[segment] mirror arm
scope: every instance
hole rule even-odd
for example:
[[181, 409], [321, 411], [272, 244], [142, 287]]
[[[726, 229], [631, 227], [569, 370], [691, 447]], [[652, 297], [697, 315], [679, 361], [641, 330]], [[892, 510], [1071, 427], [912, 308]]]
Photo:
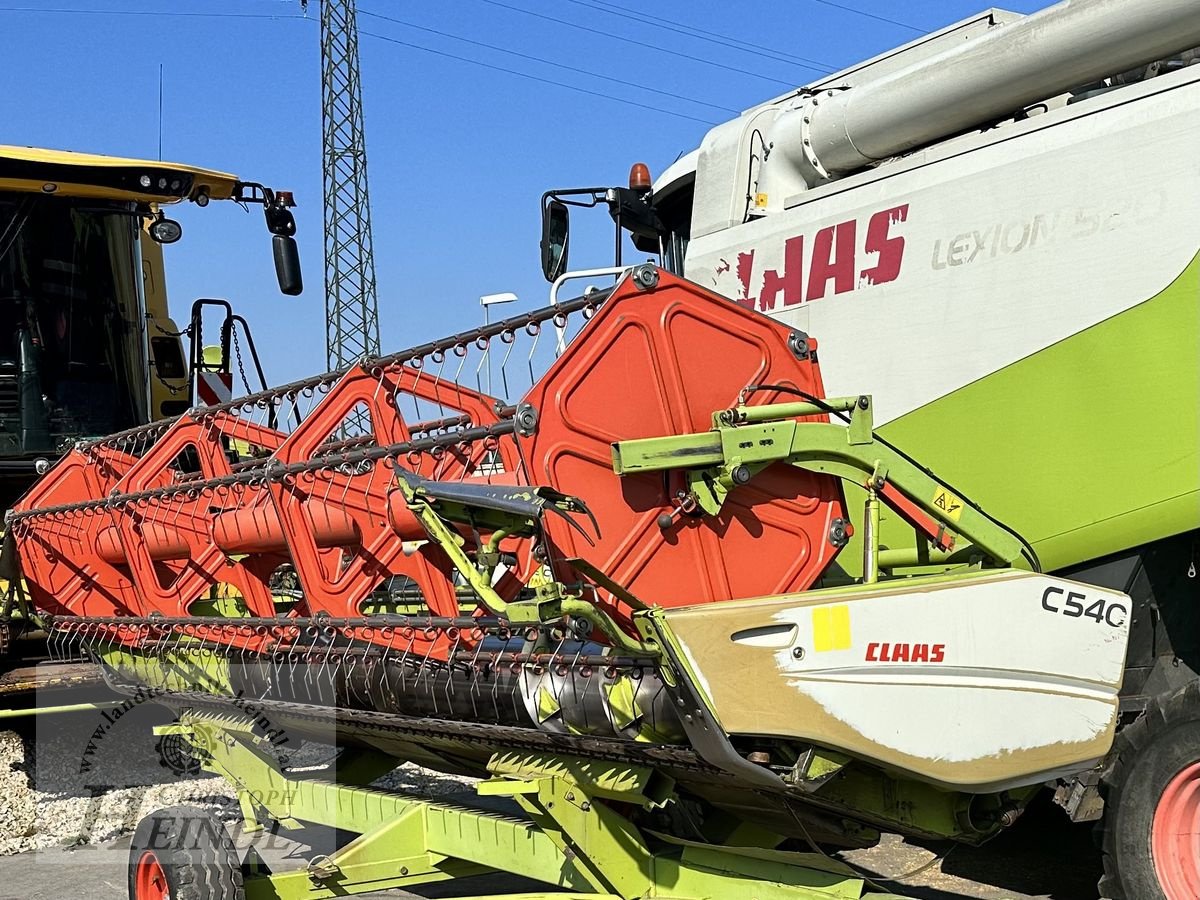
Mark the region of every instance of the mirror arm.
[[273, 235], [292, 237], [296, 232], [295, 219], [288, 208], [295, 205], [290, 192], [277, 192], [261, 183], [238, 181], [235, 186], [233, 197], [235, 201], [243, 204], [254, 203], [263, 207], [268, 229]]
[[[592, 208], [606, 201], [606, 195], [608, 188], [591, 187], [574, 189], [548, 191], [542, 195], [542, 208], [546, 208], [550, 200], [557, 200], [565, 205], [583, 208]], [[567, 198], [587, 196], [588, 200], [575, 200]]]
[[235, 185], [232, 199], [242, 204], [255, 203], [263, 207], [267, 226], [273, 237], [273, 253], [278, 283], [282, 293], [294, 296], [302, 293], [303, 283], [295, 239], [296, 221], [289, 208], [295, 205], [291, 192], [273, 190], [260, 183], [238, 181]]

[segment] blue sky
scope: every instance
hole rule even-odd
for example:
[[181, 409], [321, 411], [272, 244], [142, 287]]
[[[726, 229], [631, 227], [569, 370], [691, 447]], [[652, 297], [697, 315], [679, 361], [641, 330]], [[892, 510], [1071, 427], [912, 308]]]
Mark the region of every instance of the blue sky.
[[[437, 4], [403, 0], [358, 0], [362, 33], [362, 49], [364, 104], [383, 347], [387, 351], [479, 324], [479, 295], [514, 290], [522, 308], [544, 305], [548, 291], [538, 269], [539, 197], [546, 188], [624, 183], [631, 162], [646, 161], [654, 174], [699, 143], [710, 124], [822, 74], [786, 58], [804, 57], [838, 69], [983, 9], [973, 0], [841, 1], [677, 0], [649, 4], [623, 0], [453, 0]], [[301, 298], [285, 298], [276, 291], [262, 216], [227, 204], [177, 208], [186, 236], [166, 252], [172, 309], [182, 315], [196, 296], [227, 297], [252, 321], [270, 381], [277, 383], [324, 369], [320, 87], [317, 0], [304, 20], [297, 0], [0, 0], [0, 42], [5, 60], [0, 142], [154, 158], [158, 152], [158, 72], [164, 66], [163, 158], [223, 169], [295, 192], [307, 290]], [[611, 263], [611, 226], [604, 212], [574, 217], [573, 266]], [[554, 67], [541, 59], [656, 89], [656, 93]], [[1016, 0], [1005, 7], [1027, 13], [1048, 4], [1041, 0]], [[656, 26], [668, 22], [686, 26], [693, 36]], [[608, 93], [654, 110], [595, 96]], [[737, 46], [710, 44], [695, 31]], [[506, 54], [480, 44], [509, 49], [532, 59]]]

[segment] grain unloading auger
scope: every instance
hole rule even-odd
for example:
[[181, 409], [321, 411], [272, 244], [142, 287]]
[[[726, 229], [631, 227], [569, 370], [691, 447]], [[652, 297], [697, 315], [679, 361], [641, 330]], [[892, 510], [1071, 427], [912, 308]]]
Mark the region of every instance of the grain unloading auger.
[[[872, 432], [870, 397], [824, 398], [814, 340], [658, 269], [643, 265], [612, 288], [476, 330], [75, 448], [9, 514], [10, 544], [59, 654], [89, 653], [124, 691], [150, 693], [181, 712], [178, 726], [204, 763], [238, 787], [247, 822], [323, 823], [360, 836], [299, 873], [248, 875], [248, 896], [332, 896], [505, 869], [594, 896], [719, 897], [781, 897], [860, 897], [870, 884], [838, 862], [779, 849], [788, 840], [866, 844], [879, 828], [977, 843], [1015, 819], [1037, 784], [1094, 765], [1111, 744], [1127, 633], [1128, 598], [1043, 575], [1023, 541]], [[478, 792], [513, 798], [521, 818], [387, 794], [361, 787], [402, 760], [484, 777]], [[154, 834], [182, 834], [188, 813], [171, 812], [136, 837], [130, 888], [139, 897], [199, 858], [147, 843]], [[282, 773], [264, 748], [280, 732], [345, 746], [333, 782]], [[875, 537], [882, 503], [926, 537], [918, 553], [888, 552]], [[226, 840], [201, 828], [204, 864], [242, 879]], [[514, 362], [529, 374], [520, 397], [490, 397], [494, 362], [509, 396]], [[834, 561], [856, 526], [867, 535], [862, 561]], [[894, 574], [946, 560], [963, 564], [949, 574], [896, 578]], [[864, 500], [848, 505], [843, 483]], [[1056, 614], [1079, 605], [1083, 619]]]

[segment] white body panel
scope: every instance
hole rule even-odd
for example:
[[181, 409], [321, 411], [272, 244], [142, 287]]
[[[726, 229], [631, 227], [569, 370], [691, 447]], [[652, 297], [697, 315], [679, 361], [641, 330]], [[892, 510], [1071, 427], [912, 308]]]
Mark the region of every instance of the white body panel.
[[[689, 614], [715, 616], [715, 611], [667, 615], [694, 673], [711, 698], [724, 728], [734, 733], [782, 735], [814, 741], [951, 788], [987, 792], [1036, 783], [1090, 766], [1107, 752], [1115, 726], [1131, 610], [1127, 595], [1027, 571], [1006, 573], [916, 588], [900, 584], [826, 600], [798, 596], [731, 604], [727, 641], [717, 642], [709, 624], [696, 633], [683, 621]], [[750, 698], [728, 673], [731, 667], [756, 669], [757, 693]]]
[[[876, 422], [887, 422], [1156, 295], [1184, 270], [1200, 244], [1200, 65], [1108, 94], [984, 135], [965, 136], [884, 166], [799, 194], [780, 212], [691, 240], [685, 269], [688, 278], [779, 318], [819, 338], [824, 382], [830, 396], [870, 390], [876, 397]], [[896, 209], [886, 230], [887, 250], [868, 246], [872, 218]], [[813, 278], [813, 261], [831, 263], [851, 272], [850, 282]], [[785, 243], [798, 237], [804, 246], [788, 266]], [[887, 254], [896, 272], [875, 272]], [[830, 228], [825, 251], [818, 247], [821, 230]]]

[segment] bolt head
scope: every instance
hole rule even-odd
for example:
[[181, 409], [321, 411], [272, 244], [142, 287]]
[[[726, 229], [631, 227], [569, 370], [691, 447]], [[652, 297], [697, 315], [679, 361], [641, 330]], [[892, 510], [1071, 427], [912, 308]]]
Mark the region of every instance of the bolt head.
[[651, 289], [657, 286], [659, 279], [658, 270], [653, 266], [648, 264], [637, 267], [633, 272], [633, 279], [636, 285], [642, 289], [647, 290]]

